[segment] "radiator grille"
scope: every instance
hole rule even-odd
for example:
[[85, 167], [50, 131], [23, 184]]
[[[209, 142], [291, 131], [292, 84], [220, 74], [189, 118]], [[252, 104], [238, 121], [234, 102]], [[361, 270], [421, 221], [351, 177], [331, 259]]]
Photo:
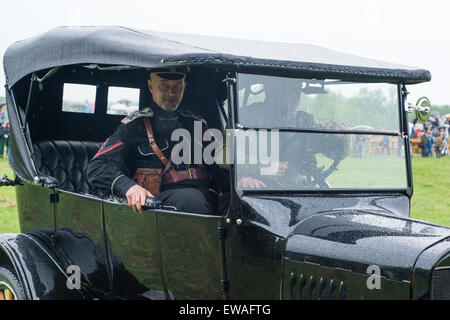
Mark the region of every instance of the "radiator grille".
[[433, 275], [432, 286], [432, 299], [437, 300], [450, 300], [450, 268], [445, 268], [441, 269], [436, 269]]
[[329, 299], [342, 299], [342, 300], [346, 299], [347, 291], [346, 284], [342, 281], [338, 281], [334, 279], [328, 280], [322, 277], [317, 279], [313, 276], [308, 276], [304, 274], [300, 274], [298, 278], [294, 273], [291, 273], [290, 280], [290, 298], [293, 300], [297, 299], [304, 300], [313, 300], [318, 299], [322, 300]]

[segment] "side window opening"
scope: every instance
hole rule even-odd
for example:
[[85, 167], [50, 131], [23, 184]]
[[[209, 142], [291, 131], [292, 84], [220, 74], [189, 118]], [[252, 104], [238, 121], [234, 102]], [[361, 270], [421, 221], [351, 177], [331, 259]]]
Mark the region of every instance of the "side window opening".
[[140, 93], [140, 89], [136, 88], [109, 86], [108, 89], [107, 114], [116, 115], [128, 115], [133, 112], [138, 111], [139, 107]]
[[64, 83], [63, 88], [63, 94], [62, 111], [64, 112], [87, 113], [92, 114], [95, 112], [95, 108], [96, 94], [97, 88], [95, 85], [91, 85], [71, 83]]

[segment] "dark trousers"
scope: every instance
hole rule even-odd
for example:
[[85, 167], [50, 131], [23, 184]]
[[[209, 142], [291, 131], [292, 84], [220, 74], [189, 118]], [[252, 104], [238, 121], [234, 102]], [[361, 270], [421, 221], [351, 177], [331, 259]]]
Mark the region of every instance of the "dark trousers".
[[422, 157], [428, 157], [428, 147], [423, 147], [422, 150]]
[[228, 209], [230, 198], [229, 194], [227, 193], [219, 197], [207, 188], [199, 188], [188, 187], [184, 188], [176, 188], [162, 191], [155, 197], [163, 202], [162, 207], [168, 209], [185, 212], [204, 214], [225, 215]]

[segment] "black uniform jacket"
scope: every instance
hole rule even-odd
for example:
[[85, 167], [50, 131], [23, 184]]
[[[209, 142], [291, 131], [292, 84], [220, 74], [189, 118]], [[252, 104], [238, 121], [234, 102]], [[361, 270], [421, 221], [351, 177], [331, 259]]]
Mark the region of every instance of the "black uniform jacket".
[[[152, 126], [156, 143], [168, 160], [171, 156], [173, 147], [186, 138], [190, 138], [182, 144], [190, 147], [190, 151], [187, 147], [183, 151], [188, 151], [190, 160], [179, 164], [173, 164], [176, 171], [192, 168], [203, 168], [209, 171], [211, 177], [218, 177], [222, 174], [216, 164], [208, 165], [204, 164], [203, 157], [200, 158], [201, 163], [199, 163], [198, 151], [202, 152], [204, 145], [202, 138], [204, 132], [207, 128], [206, 120], [188, 111], [180, 110], [169, 112], [159, 108], [155, 103], [151, 106], [131, 114], [124, 119], [113, 134], [107, 139], [88, 165], [87, 172], [88, 181], [92, 188], [106, 196], [109, 194], [123, 198], [129, 188], [137, 183], [131, 179], [137, 168], [148, 168], [163, 169], [164, 165], [152, 149], [149, 143], [144, 121], [144, 118], [148, 118]], [[162, 186], [162, 190], [172, 188], [197, 187], [207, 187], [217, 190], [216, 184], [210, 179], [208, 180], [186, 180]], [[177, 129], [185, 129], [184, 132], [190, 133], [182, 138], [178, 136], [176, 141], [172, 141], [172, 133]], [[194, 160], [194, 154], [197, 150], [197, 156]], [[185, 155], [182, 151], [178, 154]], [[180, 150], [179, 144], [176, 150]]]

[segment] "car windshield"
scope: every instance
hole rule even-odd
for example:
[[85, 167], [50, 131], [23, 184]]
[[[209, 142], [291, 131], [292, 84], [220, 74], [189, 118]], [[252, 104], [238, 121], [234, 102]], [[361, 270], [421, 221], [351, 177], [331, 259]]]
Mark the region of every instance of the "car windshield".
[[333, 80], [324, 81], [245, 74], [239, 74], [237, 83], [238, 89], [238, 105], [236, 141], [237, 180], [239, 189], [298, 190], [321, 189], [404, 189], [408, 187], [406, 161], [404, 156], [405, 142], [400, 132], [398, 85], [383, 83], [355, 83]]

